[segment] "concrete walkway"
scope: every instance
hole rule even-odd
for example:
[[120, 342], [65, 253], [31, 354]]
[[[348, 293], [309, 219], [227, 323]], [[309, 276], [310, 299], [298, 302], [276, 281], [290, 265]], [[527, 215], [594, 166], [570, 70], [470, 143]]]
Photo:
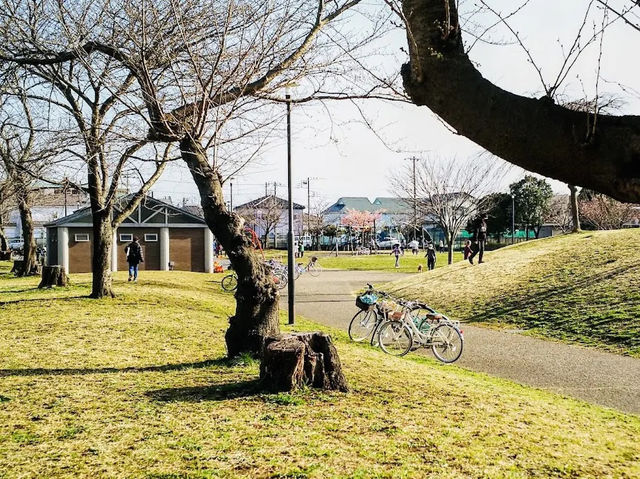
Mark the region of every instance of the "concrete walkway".
[[[475, 371], [484, 372], [524, 384], [545, 389], [630, 413], [640, 414], [640, 360], [590, 349], [523, 336], [516, 331], [497, 331], [465, 324], [462, 328], [465, 336], [465, 348], [457, 365]], [[296, 283], [296, 313], [326, 325], [346, 330], [352, 317], [357, 311], [352, 293], [370, 283], [376, 285], [399, 278], [398, 274], [366, 271], [325, 271], [317, 279], [304, 274]], [[286, 294], [280, 306], [286, 309]]]

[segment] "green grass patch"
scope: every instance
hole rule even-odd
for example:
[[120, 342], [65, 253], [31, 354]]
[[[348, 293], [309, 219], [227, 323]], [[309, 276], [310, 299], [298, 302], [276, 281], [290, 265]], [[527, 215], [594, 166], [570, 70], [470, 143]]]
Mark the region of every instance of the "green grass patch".
[[640, 358], [640, 257], [637, 252], [637, 246], [640, 242], [640, 229], [593, 232], [532, 241], [486, 253], [486, 263], [473, 266], [464, 262], [428, 275], [405, 279], [395, 283], [392, 289], [398, 294], [412, 298], [420, 298], [459, 320], [488, 324], [516, 326], [538, 336], [604, 348]]
[[[39, 278], [0, 277], [0, 470], [0, 477], [125, 477], [150, 478], [291, 477], [325, 478], [330, 477], [638, 477], [640, 473], [640, 418], [450, 366], [422, 357], [393, 358], [373, 349], [349, 343], [344, 332], [333, 332], [351, 391], [345, 394], [307, 389], [293, 393], [267, 394], [258, 387], [258, 363], [247, 356], [229, 361], [224, 358], [224, 332], [233, 309], [233, 296], [222, 293], [214, 275], [177, 272], [142, 272], [139, 284], [126, 283], [126, 273], [115, 273], [116, 299], [89, 300], [90, 275], [72, 275], [70, 288], [35, 290]], [[319, 329], [318, 325], [300, 318], [295, 330]]]
[[[395, 257], [390, 252], [368, 255], [354, 255], [347, 252], [340, 252], [338, 256], [326, 251], [312, 252], [314, 251], [306, 251], [304, 257], [296, 259], [297, 262], [306, 264], [311, 256], [317, 256], [319, 263], [323, 268], [345, 270], [370, 271], [392, 271], [406, 273], [414, 273], [418, 271], [418, 265], [422, 265], [424, 273], [427, 271], [427, 267], [425, 253], [422, 252], [417, 255], [413, 255], [410, 250], [406, 250], [404, 255], [400, 257], [399, 268], [395, 268]], [[286, 251], [273, 250], [269, 250], [264, 253], [269, 258], [274, 258], [287, 263]], [[437, 253], [436, 269], [447, 265], [447, 253]], [[462, 253], [455, 251], [453, 261], [457, 262], [462, 260]]]

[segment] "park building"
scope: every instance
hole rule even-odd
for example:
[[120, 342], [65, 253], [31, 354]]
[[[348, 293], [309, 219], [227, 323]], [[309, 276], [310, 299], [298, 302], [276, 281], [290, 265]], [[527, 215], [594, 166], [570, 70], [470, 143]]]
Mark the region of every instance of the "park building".
[[[125, 247], [137, 236], [143, 251], [144, 261], [139, 268], [143, 270], [174, 270], [213, 273], [213, 235], [202, 217], [180, 208], [147, 196], [132, 214], [123, 221], [113, 234], [112, 263], [112, 271], [127, 270]], [[70, 273], [86, 273], [92, 271], [93, 232], [91, 210], [87, 207], [77, 210], [72, 214], [58, 219], [45, 225], [47, 232], [47, 265], [61, 264]], [[121, 204], [125, 203], [128, 197], [124, 197]]]

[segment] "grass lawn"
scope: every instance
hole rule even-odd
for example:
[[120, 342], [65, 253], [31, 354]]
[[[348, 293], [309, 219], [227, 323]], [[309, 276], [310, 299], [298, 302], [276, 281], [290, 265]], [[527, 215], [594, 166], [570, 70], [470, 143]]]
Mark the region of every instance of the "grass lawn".
[[590, 232], [527, 242], [486, 253], [486, 263], [474, 266], [463, 262], [435, 272], [404, 279], [394, 284], [393, 289], [397, 294], [412, 298], [421, 298], [458, 319], [474, 322], [515, 325], [536, 335], [605, 348], [640, 358], [640, 256], [637, 249], [640, 244], [640, 229], [628, 230]]
[[[127, 283], [125, 273], [115, 274], [116, 299], [88, 300], [90, 275], [72, 275], [72, 287], [37, 291], [37, 278], [18, 279], [10, 277], [4, 264], [0, 286], [0, 478], [28, 477], [189, 478], [238, 477], [306, 478], [349, 477], [511, 477], [640, 477], [640, 418], [464, 370], [419, 357], [393, 358], [373, 349], [349, 343], [342, 332], [333, 331], [351, 389], [347, 394], [306, 390], [292, 394], [263, 394], [256, 390], [257, 363], [247, 358], [225, 361], [223, 335], [234, 300], [214, 282], [223, 276], [176, 272], [141, 272], [141, 284]], [[315, 329], [319, 326], [300, 319], [297, 329]]]
[[[297, 261], [305, 264], [312, 255], [318, 256], [318, 262], [322, 267], [332, 269], [374, 271], [394, 271], [406, 273], [410, 273], [417, 272], [419, 263], [423, 266], [423, 270], [427, 272], [425, 253], [422, 252], [417, 255], [412, 255], [410, 251], [405, 251], [405, 255], [400, 257], [400, 267], [395, 269], [395, 257], [388, 251], [385, 253], [370, 255], [355, 255], [345, 252], [341, 252], [338, 256], [332, 255], [327, 251], [305, 251], [305, 256]], [[274, 250], [266, 250], [265, 254], [267, 258], [277, 258], [284, 262], [287, 260], [286, 251]], [[447, 265], [447, 253], [437, 253], [436, 269]], [[462, 260], [462, 252], [455, 252], [453, 260], [456, 262]]]

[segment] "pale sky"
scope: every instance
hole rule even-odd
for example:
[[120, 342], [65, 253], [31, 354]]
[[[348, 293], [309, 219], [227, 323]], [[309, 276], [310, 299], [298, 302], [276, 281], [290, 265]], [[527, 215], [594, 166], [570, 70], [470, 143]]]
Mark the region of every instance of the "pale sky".
[[[334, 102], [323, 107], [311, 104], [295, 105], [292, 112], [292, 151], [295, 201], [307, 205], [306, 188], [299, 187], [300, 181], [312, 176], [311, 187], [313, 196], [330, 203], [342, 196], [394, 196], [389, 187], [388, 176], [390, 171], [400, 167], [409, 156], [455, 157], [463, 160], [483, 151], [480, 147], [448, 130], [427, 107], [370, 100], [359, 103], [375, 126], [377, 135], [364, 125], [355, 107], [344, 102]], [[553, 81], [563, 61], [563, 52], [568, 50], [582, 21], [588, 1], [583, 0], [534, 0], [509, 22], [519, 34], [548, 83]], [[637, 50], [640, 45], [640, 33], [618, 20], [607, 29], [604, 37], [599, 92], [612, 94], [624, 101], [620, 113], [637, 114], [640, 110], [640, 67]], [[469, 55], [483, 75], [501, 87], [515, 93], [539, 97], [543, 91], [538, 75], [527, 61], [526, 54], [519, 45], [511, 43], [512, 35], [503, 27], [497, 27], [491, 36], [491, 40], [510, 43], [502, 46], [477, 44]], [[283, 134], [282, 140], [263, 154], [261, 159], [236, 177], [233, 183], [233, 206], [265, 194], [265, 182], [278, 182], [277, 195], [286, 198], [286, 139]], [[570, 100], [594, 96], [598, 49], [596, 42], [585, 52], [572, 69], [562, 87], [563, 99]], [[189, 171], [176, 162], [153, 189], [157, 197], [169, 195], [176, 201], [186, 198], [191, 205], [199, 202]], [[406, 42], [404, 35], [399, 33], [390, 37], [391, 50], [397, 52], [393, 60], [397, 68], [406, 61], [406, 55], [399, 50]], [[588, 25], [582, 37], [589, 36], [602, 19], [602, 11], [594, 5]], [[522, 177], [524, 170], [513, 166], [498, 189], [506, 190], [509, 183]], [[505, 13], [513, 9], [516, 2], [504, 0], [493, 0], [490, 6]], [[609, 3], [620, 11], [628, 2], [617, 0]], [[555, 191], [565, 193], [565, 185], [552, 181]], [[496, 17], [486, 16], [479, 19], [483, 24], [496, 21]], [[225, 199], [229, 199], [229, 184], [225, 188]]]

